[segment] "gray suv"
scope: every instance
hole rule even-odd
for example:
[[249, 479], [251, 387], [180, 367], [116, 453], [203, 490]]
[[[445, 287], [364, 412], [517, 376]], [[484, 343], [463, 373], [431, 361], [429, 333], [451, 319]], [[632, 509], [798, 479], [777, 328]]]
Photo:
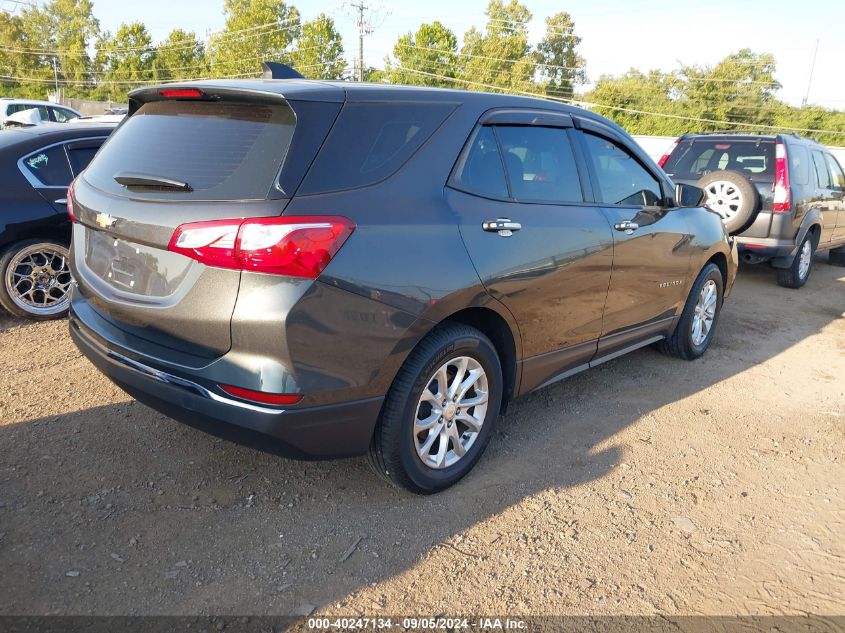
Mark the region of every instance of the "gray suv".
[[811, 272], [814, 251], [830, 249], [830, 264], [845, 266], [845, 174], [834, 156], [823, 146], [809, 139], [787, 134], [772, 136], [733, 134], [691, 134], [680, 137], [659, 163], [675, 182], [696, 184], [706, 191], [706, 205], [723, 216], [727, 231], [736, 237], [741, 258], [750, 263], [769, 262], [776, 270], [778, 283], [784, 287], [801, 288], [807, 281]]
[[129, 115], [70, 189], [68, 200], [74, 221], [71, 262], [74, 279], [69, 331], [82, 352], [117, 384], [139, 400], [179, 420], [257, 447], [310, 458], [368, 454], [376, 473], [414, 492], [433, 493], [456, 482], [477, 462], [509, 400], [653, 342], [670, 355], [691, 360], [704, 354], [713, 339], [722, 303], [733, 285], [738, 257], [718, 215], [701, 207], [701, 189], [672, 183], [619, 126], [591, 112], [541, 100], [473, 92], [298, 80], [198, 82], [133, 91]]

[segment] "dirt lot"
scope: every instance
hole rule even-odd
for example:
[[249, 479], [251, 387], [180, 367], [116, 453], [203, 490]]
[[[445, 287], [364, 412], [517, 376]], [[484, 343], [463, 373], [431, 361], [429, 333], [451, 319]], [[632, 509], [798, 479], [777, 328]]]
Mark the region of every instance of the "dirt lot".
[[628, 614], [845, 613], [845, 272], [820, 260], [808, 287], [798, 292], [779, 288], [768, 269], [743, 268], [710, 353], [698, 362], [673, 361], [648, 348], [515, 402], [476, 471], [453, 490], [428, 498], [410, 496], [381, 484], [361, 460], [320, 463], [288, 461], [223, 442], [171, 421], [128, 399], [75, 351], [62, 322], [38, 325], [0, 318], [0, 614], [288, 614], [312, 608], [340, 614]]

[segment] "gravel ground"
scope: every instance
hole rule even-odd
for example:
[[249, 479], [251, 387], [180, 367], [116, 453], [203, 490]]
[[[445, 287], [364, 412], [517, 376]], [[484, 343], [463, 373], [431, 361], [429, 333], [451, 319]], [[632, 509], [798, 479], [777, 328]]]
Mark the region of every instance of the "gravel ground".
[[780, 288], [765, 268], [743, 268], [709, 354], [695, 363], [675, 361], [647, 348], [516, 401], [500, 424], [480, 465], [461, 485], [434, 497], [414, 497], [381, 484], [361, 459], [311, 463], [290, 461], [232, 445], [171, 421], [132, 400], [102, 377], [73, 347], [63, 322], [36, 324], [0, 317], [0, 614], [287, 614], [310, 611], [341, 614], [760, 614], [845, 613], [845, 317], [845, 271], [820, 259], [808, 287], [798, 292]]

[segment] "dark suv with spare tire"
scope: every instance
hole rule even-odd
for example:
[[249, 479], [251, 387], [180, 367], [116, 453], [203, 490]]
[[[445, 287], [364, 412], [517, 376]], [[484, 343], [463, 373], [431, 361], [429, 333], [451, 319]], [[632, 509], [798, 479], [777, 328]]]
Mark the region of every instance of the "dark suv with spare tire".
[[722, 304], [734, 281], [737, 256], [718, 215], [701, 207], [701, 189], [672, 183], [619, 126], [591, 112], [541, 100], [474, 92], [297, 80], [198, 82], [140, 89], [131, 94], [129, 116], [71, 188], [69, 212], [73, 215], [71, 335], [84, 354], [117, 384], [144, 403], [192, 425], [263, 448], [300, 456], [333, 457], [368, 453], [375, 471], [390, 481], [415, 492], [431, 493], [455, 483], [479, 460], [503, 408], [514, 398], [653, 342], [670, 355], [694, 360], [710, 346]]
[[691, 134], [680, 137], [659, 163], [675, 182], [696, 184], [706, 191], [706, 205], [720, 214], [729, 233], [736, 236], [741, 259], [750, 263], [768, 262], [776, 269], [778, 284], [792, 288], [801, 288], [811, 274], [813, 254], [818, 250], [830, 250], [830, 264], [845, 266], [845, 175], [835, 157], [823, 146], [809, 139], [787, 134], [768, 136], [733, 134]]

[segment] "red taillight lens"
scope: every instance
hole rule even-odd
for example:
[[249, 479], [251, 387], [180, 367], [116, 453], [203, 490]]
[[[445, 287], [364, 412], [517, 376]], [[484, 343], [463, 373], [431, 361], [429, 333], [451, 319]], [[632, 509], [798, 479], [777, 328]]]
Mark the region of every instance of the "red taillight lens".
[[225, 268], [240, 268], [236, 255], [236, 244], [237, 236], [242, 220], [220, 220], [185, 224], [178, 227], [171, 239], [168, 249], [174, 252], [180, 253], [207, 265]]
[[788, 165], [786, 147], [781, 141], [776, 142], [775, 163], [775, 179], [773, 191], [773, 212], [778, 213], [786, 213], [791, 212], [791, 195], [789, 181]]
[[281, 394], [251, 390], [239, 387], [221, 384], [220, 388], [227, 393], [239, 398], [265, 404], [278, 405], [289, 405], [298, 403], [303, 397], [299, 394]]
[[223, 220], [185, 224], [178, 227], [170, 242], [169, 250], [180, 253], [207, 265], [313, 279], [319, 276], [356, 227], [349, 219], [337, 216], [286, 216], [267, 218], [253, 218], [242, 220]]
[[182, 99], [194, 99], [201, 98], [202, 94], [201, 90], [193, 88], [174, 88], [172, 89], [164, 89], [159, 92], [160, 95], [165, 98]]
[[663, 168], [668, 161], [673, 151], [677, 148], [679, 142], [679, 138], [670, 146], [666, 153], [662, 155], [658, 162], [659, 167]]
[[72, 223], [76, 222], [75, 216], [74, 205], [74, 191], [75, 181], [76, 180], [72, 181], [67, 190], [66, 199], [66, 208], [69, 218]]

